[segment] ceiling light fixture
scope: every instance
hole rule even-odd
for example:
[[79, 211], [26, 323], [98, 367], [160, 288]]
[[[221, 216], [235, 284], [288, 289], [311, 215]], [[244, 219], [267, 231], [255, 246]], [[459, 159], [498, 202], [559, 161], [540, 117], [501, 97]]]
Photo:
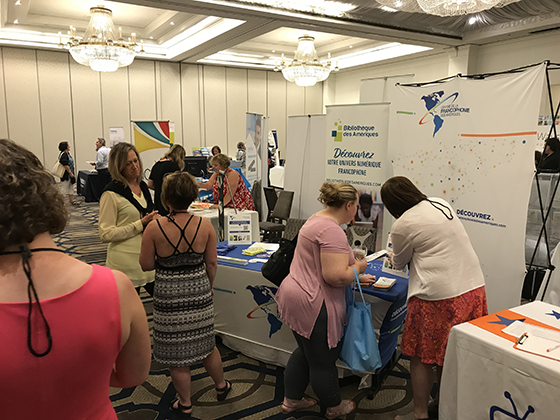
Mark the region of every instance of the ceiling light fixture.
[[136, 34], [132, 33], [126, 42], [122, 36], [122, 30], [119, 28], [117, 37], [112, 19], [112, 11], [101, 6], [90, 8], [91, 19], [81, 40], [75, 36], [75, 27], [70, 26], [69, 39], [66, 45], [75, 61], [83, 65], [90, 66], [91, 70], [106, 72], [116, 71], [120, 67], [124, 67], [130, 65], [133, 61], [137, 53], [144, 53], [142, 40], [140, 46], [136, 43]]
[[520, 0], [417, 0], [418, 4], [426, 13], [441, 16], [449, 16], [462, 15], [481, 12], [482, 11], [496, 7], [502, 7]]
[[276, 64], [274, 71], [281, 71], [286, 80], [290, 82], [294, 82], [299, 86], [307, 87], [314, 86], [317, 82], [321, 82], [327, 79], [331, 71], [339, 71], [335, 62], [335, 68], [331, 70], [330, 52], [328, 56], [328, 61], [324, 64], [319, 62], [317, 53], [314, 44], [314, 38], [308, 35], [298, 38], [298, 47], [294, 54], [294, 58], [290, 64], [285, 63], [284, 53], [280, 62]]

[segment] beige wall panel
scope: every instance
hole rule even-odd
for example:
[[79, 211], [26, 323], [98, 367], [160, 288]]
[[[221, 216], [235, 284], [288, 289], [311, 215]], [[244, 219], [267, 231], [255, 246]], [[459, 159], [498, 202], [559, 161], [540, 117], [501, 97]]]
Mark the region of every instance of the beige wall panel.
[[41, 117], [40, 113], [36, 55], [34, 50], [3, 48], [3, 59], [9, 133], [11, 139], [32, 151], [45, 163], [41, 126]]
[[234, 157], [237, 150], [237, 143], [240, 141], [245, 141], [246, 131], [247, 90], [247, 70], [243, 69], [226, 68], [227, 98], [227, 114], [228, 146], [228, 155]]
[[59, 142], [65, 140], [70, 142], [72, 148], [71, 152], [73, 156], [75, 150], [70, 87], [70, 74], [69, 61], [70, 57], [67, 52], [57, 52], [37, 51], [37, 60], [40, 102], [44, 151], [47, 167], [51, 168], [59, 155], [58, 146]]
[[85, 162], [89, 160], [94, 160], [95, 152], [95, 144], [94, 139], [99, 136], [103, 129], [102, 118], [101, 90], [100, 81], [100, 73], [92, 70], [88, 67], [79, 64], [70, 58], [70, 69], [72, 100], [72, 105], [74, 120], [74, 127], [75, 145], [73, 154], [76, 164], [78, 170], [87, 169], [91, 169], [91, 166]]
[[311, 87], [307, 87], [305, 93], [305, 114], [315, 115], [323, 113], [323, 83], [321, 82]]
[[3, 48], [0, 48], [0, 136], [3, 138], [8, 138], [10, 137], [8, 128], [8, 124], [6, 104], [5, 90], [4, 77], [3, 52]]
[[204, 120], [206, 137], [204, 146], [211, 147], [218, 144], [224, 154], [229, 154], [227, 147], [227, 120], [225, 67], [203, 66], [204, 82]]
[[305, 115], [305, 88], [298, 86], [294, 83], [288, 82], [287, 85], [287, 117]]
[[156, 108], [157, 114], [155, 119], [159, 121], [164, 121], [161, 115], [162, 111], [162, 100], [163, 100], [162, 96], [161, 75], [161, 68], [162, 62], [156, 61], [154, 63], [154, 78], [155, 94]]
[[287, 85], [288, 83], [280, 72], [269, 72], [268, 77], [268, 102], [269, 124], [269, 130], [273, 129], [277, 130], [277, 134], [280, 153], [280, 158], [285, 158], [286, 154], [286, 141], [287, 119], [286, 108], [287, 110]]
[[260, 114], [266, 117], [268, 112], [267, 105], [267, 84], [266, 86], [267, 74], [271, 72], [256, 70], [248, 70], [248, 106], [247, 111], [251, 113]]
[[425, 82], [437, 80], [448, 76], [449, 59], [447, 53], [443, 52], [424, 57], [415, 58], [411, 57], [401, 59], [385, 64], [378, 64], [363, 68], [352, 70], [342, 70], [336, 74], [336, 99], [334, 104], [348, 104], [359, 103], [360, 97], [360, 88], [362, 79], [409, 74], [414, 74], [414, 82]]
[[161, 94], [160, 119], [164, 121], [168, 120], [174, 123], [175, 137], [175, 144], [184, 145], [181, 114], [181, 84], [180, 63], [163, 63], [160, 64], [160, 77], [159, 82]]
[[110, 139], [110, 135], [109, 131], [111, 127], [123, 127], [126, 141], [131, 142], [132, 138], [130, 119], [128, 79], [128, 72], [126, 68], [114, 72], [104, 73], [100, 73], [101, 79], [102, 120], [102, 129], [88, 140], [94, 145], [96, 137], [104, 137], [109, 145]]
[[201, 100], [199, 70], [200, 66], [196, 65], [187, 64], [181, 66], [182, 117], [183, 145], [187, 151], [187, 155], [192, 155], [192, 147], [198, 147], [202, 146], [202, 135], [201, 114], [200, 110], [202, 109]]
[[[135, 60], [132, 65], [128, 67], [130, 94], [130, 115], [132, 121], [157, 121], [156, 97], [155, 74], [155, 62], [146, 60]], [[120, 69], [117, 71], [122, 71], [125, 69]]]
[[[534, 64], [549, 60], [553, 63], [560, 63], [560, 50], [558, 47], [558, 31], [553, 31], [513, 40], [509, 40], [480, 46], [477, 58], [477, 73], [499, 72], [527, 65]], [[556, 70], [548, 72], [551, 84], [560, 84], [560, 72]]]

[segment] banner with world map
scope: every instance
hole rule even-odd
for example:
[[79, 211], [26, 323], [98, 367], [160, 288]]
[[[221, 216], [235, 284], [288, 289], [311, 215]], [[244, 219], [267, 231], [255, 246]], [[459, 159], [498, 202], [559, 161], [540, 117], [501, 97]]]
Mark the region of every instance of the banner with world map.
[[463, 222], [480, 261], [486, 280], [486, 288], [490, 313], [519, 305], [525, 267], [524, 244], [528, 202], [534, 169], [534, 154], [536, 139], [535, 122], [538, 116], [545, 71], [544, 63], [521, 72], [502, 74], [482, 79], [455, 78], [448, 82], [419, 86], [397, 86], [391, 110], [388, 153], [393, 162], [394, 175], [408, 176], [427, 196], [441, 197], [451, 204], [457, 217]]

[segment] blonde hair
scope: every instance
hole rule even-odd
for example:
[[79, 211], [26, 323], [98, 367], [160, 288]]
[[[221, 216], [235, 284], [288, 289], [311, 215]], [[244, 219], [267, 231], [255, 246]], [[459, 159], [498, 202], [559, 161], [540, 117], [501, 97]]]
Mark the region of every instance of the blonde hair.
[[109, 171], [113, 180], [117, 181], [128, 187], [128, 183], [122, 174], [122, 173], [126, 166], [128, 159], [128, 154], [130, 150], [134, 151], [138, 159], [139, 165], [139, 171], [138, 182], [142, 182], [143, 172], [143, 165], [137, 150], [134, 145], [124, 142], [120, 142], [111, 148], [109, 156]]
[[178, 165], [181, 171], [184, 169], [185, 163], [184, 165], [184, 160], [186, 153], [185, 149], [180, 145], [175, 144], [165, 154], [162, 159], [169, 159], [174, 162]]
[[214, 155], [210, 160], [211, 164], [215, 162], [220, 165], [223, 169], [228, 169], [230, 165], [230, 161], [229, 157], [224, 154], [219, 153], [219, 154]]
[[339, 208], [349, 202], [353, 202], [357, 201], [357, 191], [354, 186], [344, 182], [336, 183], [324, 182], [319, 190], [320, 194], [318, 198], [318, 201], [325, 205], [330, 207]]

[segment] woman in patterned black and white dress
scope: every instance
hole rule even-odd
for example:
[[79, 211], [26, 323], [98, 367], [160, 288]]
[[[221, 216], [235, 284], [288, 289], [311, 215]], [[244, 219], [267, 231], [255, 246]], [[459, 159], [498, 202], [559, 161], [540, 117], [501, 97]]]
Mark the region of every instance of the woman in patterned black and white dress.
[[155, 360], [170, 367], [171, 377], [179, 397], [171, 404], [171, 409], [186, 419], [192, 413], [190, 366], [201, 361], [215, 383], [218, 401], [223, 401], [231, 389], [231, 383], [224, 379], [220, 353], [215, 345], [212, 288], [217, 268], [216, 234], [208, 219], [190, 215], [187, 210], [192, 201], [198, 197], [198, 188], [193, 177], [185, 172], [176, 172], [167, 176], [163, 181], [161, 201], [171, 211], [167, 217], [159, 216], [146, 227], [143, 237], [139, 263], [146, 272], [155, 268], [153, 353]]

